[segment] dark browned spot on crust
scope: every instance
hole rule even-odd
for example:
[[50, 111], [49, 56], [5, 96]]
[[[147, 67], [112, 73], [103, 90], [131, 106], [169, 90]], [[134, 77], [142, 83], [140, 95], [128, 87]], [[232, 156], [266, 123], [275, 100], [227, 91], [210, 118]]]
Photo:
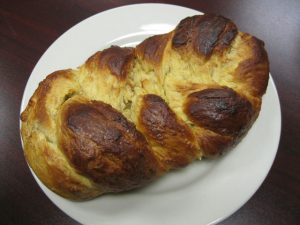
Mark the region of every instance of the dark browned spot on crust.
[[249, 59], [245, 60], [240, 63], [235, 71], [235, 77], [243, 82], [249, 83], [250, 90], [252, 95], [257, 96], [262, 96], [265, 92], [267, 87], [269, 76], [269, 63], [267, 53], [264, 48], [264, 42], [254, 37], [247, 35], [249, 34], [245, 34], [241, 37], [243, 41], [251, 47], [252, 55]]
[[164, 158], [165, 162], [163, 163], [169, 164], [171, 168], [175, 168], [183, 166], [189, 163], [197, 156], [197, 152], [195, 144], [195, 139], [189, 128], [181, 121], [177, 118], [174, 112], [170, 109], [166, 103], [161, 97], [152, 94], [148, 94], [143, 97], [143, 104], [140, 112], [139, 119], [139, 124], [141, 129], [146, 136], [150, 140], [156, 145], [158, 144], [163, 147], [161, 154], [165, 156]]
[[105, 103], [93, 101], [82, 104], [77, 102], [71, 103], [64, 109], [62, 121], [63, 121], [62, 130], [63, 135], [66, 135], [61, 142], [64, 150], [67, 156], [72, 163], [78, 170], [106, 188], [106, 191], [122, 191], [131, 189], [142, 185], [150, 181], [157, 176], [157, 164], [155, 158], [149, 150], [147, 141], [141, 133], [137, 131], [134, 125], [130, 122], [120, 113]]
[[215, 45], [214, 51], [217, 52], [223, 52], [222, 50], [227, 48], [231, 43], [238, 33], [238, 29], [237, 29], [236, 25], [229, 20], [223, 17], [222, 17], [225, 21], [226, 19], [226, 24], [221, 33], [219, 34], [217, 43]]
[[133, 53], [135, 49], [126, 47], [127, 48], [122, 48], [117, 46], [113, 46], [101, 52], [99, 60], [99, 64], [100, 68], [108, 68], [114, 76], [115, 75], [118, 79], [122, 80], [126, 78], [127, 76], [127, 70], [129, 69], [130, 63], [133, 57]]
[[136, 51], [137, 53], [142, 59], [154, 64], [158, 64], [161, 63], [164, 50], [168, 40], [168, 36], [166, 35], [155, 35], [157, 36], [153, 36], [145, 40], [139, 45], [137, 46]]
[[193, 28], [195, 25], [196, 20], [198, 17], [199, 16], [194, 16], [192, 17], [188, 17], [180, 21], [180, 22], [177, 26], [174, 32], [174, 35], [172, 41], [172, 47], [175, 48], [179, 48], [185, 46], [191, 42], [194, 30]]
[[238, 93], [231, 89], [226, 87], [215, 89], [207, 89], [197, 92], [190, 94], [187, 99], [184, 110], [187, 115], [188, 115], [189, 119], [198, 125], [222, 135], [227, 135], [234, 136], [241, 135], [247, 129], [251, 122], [254, 115], [254, 111], [250, 102], [245, 98], [239, 95]]
[[205, 14], [207, 15], [189, 17], [181, 21], [177, 27], [176, 26], [174, 37], [173, 35], [172, 45], [175, 49], [187, 46], [193, 46], [193, 49], [198, 53], [204, 56], [209, 57], [212, 53], [215, 48], [219, 52], [228, 47], [237, 34], [237, 29], [234, 23], [233, 24], [230, 20], [223, 17], [210, 14]]

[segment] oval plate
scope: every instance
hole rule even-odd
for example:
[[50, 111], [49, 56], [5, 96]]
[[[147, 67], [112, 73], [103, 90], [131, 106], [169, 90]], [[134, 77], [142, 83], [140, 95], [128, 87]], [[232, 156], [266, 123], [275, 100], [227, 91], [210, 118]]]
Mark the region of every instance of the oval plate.
[[[33, 174], [37, 182], [51, 201], [67, 214], [76, 220], [84, 224], [119, 225], [139, 225], [168, 224], [172, 225], [193, 224], [211, 224], [219, 222], [239, 209], [257, 190], [265, 178], [272, 164], [276, 154], [280, 137], [281, 123], [280, 105], [275, 85], [271, 77], [266, 93], [263, 98], [262, 108], [259, 117], [247, 135], [237, 147], [218, 159], [198, 161], [183, 169], [167, 174], [156, 182], [142, 189], [120, 194], [110, 194], [85, 202], [73, 202], [58, 196], [43, 185], [37, 177]], [[37, 63], [27, 83], [23, 97], [21, 111], [23, 111], [39, 82], [52, 72], [60, 69], [75, 68], [83, 63], [90, 56], [97, 51], [113, 45], [128, 46], [133, 46], [154, 34], [165, 33], [173, 29], [178, 22], [185, 17], [202, 13], [194, 10], [178, 6], [162, 4], [136, 4], [117, 8], [99, 13], [79, 23], [67, 31], [50, 46]]]

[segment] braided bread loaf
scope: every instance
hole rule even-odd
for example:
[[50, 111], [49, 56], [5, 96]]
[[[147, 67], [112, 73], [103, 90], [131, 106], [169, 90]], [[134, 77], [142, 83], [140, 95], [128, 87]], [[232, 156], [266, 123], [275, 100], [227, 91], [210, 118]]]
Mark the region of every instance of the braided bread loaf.
[[54, 72], [41, 82], [21, 116], [22, 124], [21, 132], [27, 161], [40, 180], [53, 191], [67, 198], [78, 200], [92, 198], [104, 193], [125, 191], [142, 186], [170, 170], [185, 166], [195, 159], [217, 156], [237, 143], [249, 129], [259, 114], [262, 96], [265, 92], [268, 83], [269, 65], [263, 42], [248, 34], [238, 31], [234, 23], [222, 16], [202, 15], [187, 18], [181, 21], [174, 31], [148, 38], [135, 48], [123, 48], [114, 46], [94, 54], [79, 68]]

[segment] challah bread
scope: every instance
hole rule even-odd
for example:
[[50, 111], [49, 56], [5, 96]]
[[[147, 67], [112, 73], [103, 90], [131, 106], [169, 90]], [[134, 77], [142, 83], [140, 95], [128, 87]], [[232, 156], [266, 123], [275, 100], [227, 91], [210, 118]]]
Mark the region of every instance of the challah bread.
[[189, 17], [181, 21], [174, 31], [161, 35], [150, 37], [134, 48], [123, 48], [114, 46], [94, 54], [83, 65], [76, 69], [57, 71], [47, 76], [39, 85], [21, 116], [22, 124], [21, 131], [26, 159], [35, 173], [46, 186], [63, 197], [78, 200], [93, 198], [104, 193], [125, 191], [143, 186], [170, 170], [185, 166], [197, 158], [217, 156], [236, 144], [247, 132], [259, 114], [262, 96], [265, 92], [268, 83], [269, 65], [263, 42], [248, 34], [238, 31], [234, 23], [223, 16], [205, 15]]

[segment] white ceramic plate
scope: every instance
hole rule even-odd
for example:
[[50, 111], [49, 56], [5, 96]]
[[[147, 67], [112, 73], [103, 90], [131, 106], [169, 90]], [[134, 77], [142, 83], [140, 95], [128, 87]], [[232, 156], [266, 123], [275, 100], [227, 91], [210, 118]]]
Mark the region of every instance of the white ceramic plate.
[[[238, 146], [223, 157], [210, 161], [206, 160], [196, 162], [182, 170], [169, 173], [154, 183], [143, 189], [126, 193], [113, 195], [106, 195], [87, 202], [73, 202], [62, 198], [49, 190], [34, 176], [41, 188], [54, 204], [74, 219], [84, 224], [119, 225], [154, 225], [211, 224], [216, 223], [229, 216], [237, 210], [254, 194], [265, 178], [273, 162], [277, 149], [280, 137], [281, 121], [280, 106], [276, 89], [271, 78], [263, 102], [262, 109], [259, 117], [248, 134]], [[76, 67], [83, 63], [87, 58], [95, 52], [111, 45], [131, 46], [140, 42], [150, 35], [171, 31], [179, 21], [188, 16], [203, 13], [190, 9], [173, 5], [157, 4], [136, 4], [113, 9], [95, 15], [81, 22], [66, 32], [53, 43], [43, 55], [35, 67], [28, 81], [24, 94], [21, 109], [23, 111], [39, 82], [48, 74], [56, 70]]]

